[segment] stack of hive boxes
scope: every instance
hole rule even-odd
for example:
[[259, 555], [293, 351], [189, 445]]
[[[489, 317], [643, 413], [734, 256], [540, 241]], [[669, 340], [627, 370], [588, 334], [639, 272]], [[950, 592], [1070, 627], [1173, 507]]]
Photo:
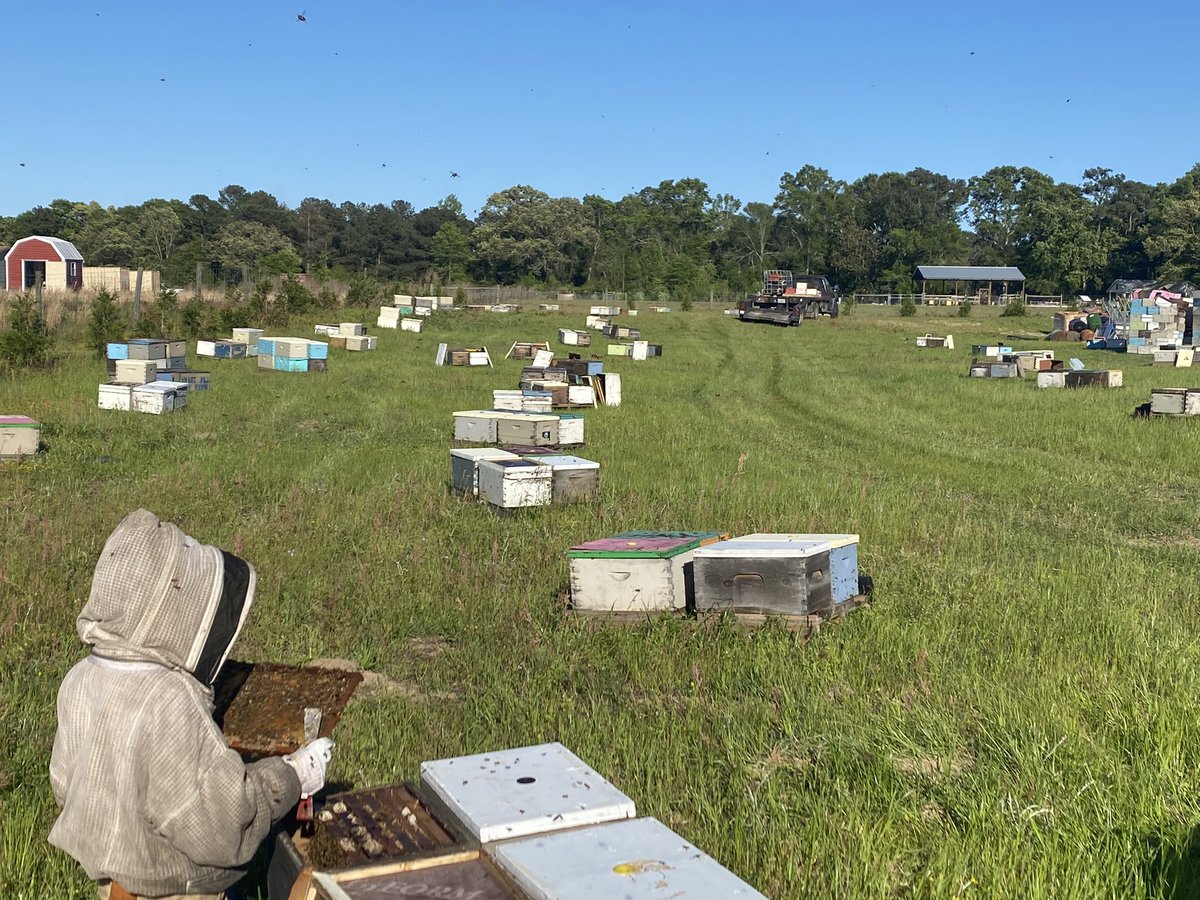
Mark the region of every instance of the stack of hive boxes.
[[625, 356], [637, 360], [643, 360], [653, 357], [662, 356], [662, 346], [640, 340], [636, 340], [630, 343], [615, 343], [607, 345], [607, 355], [612, 356]]
[[1151, 354], [1160, 349], [1177, 349], [1182, 346], [1187, 325], [1187, 307], [1174, 301], [1163, 299], [1150, 300], [1132, 299], [1130, 303], [1127, 349], [1130, 353]]
[[579, 413], [547, 413], [512, 410], [466, 410], [453, 413], [455, 441], [510, 446], [556, 447], [582, 445], [584, 441], [584, 418]]
[[583, 330], [562, 328], [558, 332], [558, 339], [560, 343], [569, 346], [590, 346], [591, 342], [591, 337], [590, 332]]
[[931, 334], [927, 334], [924, 336], [919, 336], [915, 339], [915, 343], [918, 348], [942, 348], [954, 350], [954, 343], [952, 335], [940, 336], [935, 336]]
[[106, 350], [109, 377], [116, 376], [116, 362], [123, 360], [152, 361], [156, 370], [177, 370], [186, 368], [186, 341], [174, 339], [148, 339], [142, 338], [123, 342], [107, 343]]
[[399, 307], [395, 306], [381, 306], [376, 322], [377, 326], [381, 328], [386, 328], [394, 330], [398, 328], [401, 320], [401, 311]]
[[288, 372], [320, 372], [326, 370], [329, 344], [313, 340], [293, 337], [264, 337], [259, 338], [258, 369]]
[[439, 366], [445, 365], [456, 366], [492, 366], [489, 352], [487, 347], [469, 348], [457, 348], [451, 349], [445, 343], [439, 344], [434, 363]]
[[0, 415], [0, 460], [19, 460], [25, 457], [35, 455], [39, 449], [40, 439], [40, 424], [30, 417], [19, 415]]
[[186, 343], [180, 340], [134, 339], [125, 343], [108, 343], [106, 351], [109, 382], [98, 386], [98, 408], [161, 414], [185, 407], [189, 387], [194, 384], [201, 390], [208, 387], [208, 373], [186, 370]]
[[713, 532], [624, 532], [612, 537], [586, 542], [570, 548], [567, 553], [572, 607], [578, 610], [625, 613], [630, 612], [681, 611], [693, 607], [693, 555], [698, 548], [720, 541], [728, 536]]
[[256, 357], [258, 354], [258, 342], [264, 333], [263, 329], [244, 327], [244, 328], [232, 328], [232, 338], [234, 342], [243, 343], [246, 347], [246, 357]]
[[451, 450], [451, 485], [454, 490], [481, 498], [496, 507], [505, 509], [549, 505], [562, 505], [589, 501], [597, 497], [599, 486], [599, 463], [573, 456], [555, 453], [515, 452], [499, 448], [456, 448]]
[[[765, 900], [765, 896], [655, 818], [638, 818], [635, 802], [559, 742], [422, 762], [418, 785], [396, 784], [331, 795], [316, 821], [312, 840], [295, 840], [287, 830], [278, 839], [267, 876], [271, 897], [301, 897], [316, 900], [397, 897], [491, 900], [522, 898], [665, 900], [669, 898]], [[324, 863], [317, 850], [337, 847]]]
[[186, 383], [170, 381], [156, 381], [139, 385], [130, 383], [109, 383], [99, 385], [98, 407], [104, 409], [162, 414], [176, 411], [186, 407], [189, 387]]
[[1200, 390], [1181, 388], [1156, 388], [1151, 390], [1150, 411], [1153, 415], [1186, 416], [1193, 416], [1200, 415]]

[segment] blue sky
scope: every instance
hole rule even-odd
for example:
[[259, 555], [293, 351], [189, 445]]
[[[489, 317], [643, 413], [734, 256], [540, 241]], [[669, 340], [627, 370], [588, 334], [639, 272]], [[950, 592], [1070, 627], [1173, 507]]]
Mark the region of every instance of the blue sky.
[[1147, 182], [1172, 181], [1200, 160], [1198, 69], [1189, 46], [1200, 25], [1200, 5], [1193, 2], [856, 2], [490, 2], [418, 3], [317, 0], [186, 3], [139, 0], [10, 4], [3, 21], [8, 127], [0, 148], [0, 214], [9, 216], [57, 198], [120, 205], [217, 192], [228, 183], [269, 191], [293, 208], [307, 196], [371, 203], [405, 199], [419, 209], [455, 192], [471, 216], [492, 192], [522, 183], [556, 196], [595, 193], [614, 199], [666, 179], [694, 177], [743, 201], [772, 201], [781, 175], [811, 162], [848, 181], [868, 173], [924, 167], [964, 179], [999, 164], [1030, 165], [1060, 180], [1078, 182], [1085, 167], [1102, 165]]

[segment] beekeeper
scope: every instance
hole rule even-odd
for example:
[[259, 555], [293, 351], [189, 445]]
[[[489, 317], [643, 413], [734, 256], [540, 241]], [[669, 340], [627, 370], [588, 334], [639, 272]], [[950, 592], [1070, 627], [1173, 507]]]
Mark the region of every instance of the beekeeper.
[[321, 789], [333, 743], [322, 738], [287, 756], [247, 764], [227, 745], [213, 718], [212, 683], [245, 622], [255, 592], [255, 570], [248, 563], [213, 546], [201, 544], [144, 509], [127, 516], [107, 540], [96, 566], [90, 596], [77, 620], [78, 636], [93, 649], [62, 681], [57, 700], [58, 723], [50, 765], [51, 786], [61, 812], [50, 833], [49, 842], [73, 856], [97, 883], [100, 898], [220, 898], [240, 877], [271, 827], [305, 795]]

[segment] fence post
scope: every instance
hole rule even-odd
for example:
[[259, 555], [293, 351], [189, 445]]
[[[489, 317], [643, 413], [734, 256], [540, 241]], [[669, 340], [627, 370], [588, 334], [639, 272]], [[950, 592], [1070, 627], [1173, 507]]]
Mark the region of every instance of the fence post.
[[139, 266], [136, 274], [134, 294], [132, 308], [132, 319], [135, 324], [140, 319], [141, 309], [141, 300], [144, 268]]
[[199, 300], [202, 296], [203, 270], [203, 262], [196, 262], [195, 283], [195, 297]]

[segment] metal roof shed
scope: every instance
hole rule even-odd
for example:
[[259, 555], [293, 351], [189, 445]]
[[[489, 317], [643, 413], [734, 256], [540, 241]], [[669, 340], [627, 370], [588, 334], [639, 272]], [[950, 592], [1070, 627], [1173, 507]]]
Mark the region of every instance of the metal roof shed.
[[984, 285], [972, 292], [980, 302], [990, 302], [993, 294], [992, 286], [998, 282], [1003, 286], [1001, 295], [1005, 297], [1009, 296], [1009, 283], [1018, 285], [1017, 295], [1023, 297], [1025, 277], [1016, 266], [934, 266], [924, 265], [917, 267], [917, 279], [922, 282], [922, 296], [926, 296], [926, 286], [929, 281], [954, 282], [956, 294], [959, 284]]

